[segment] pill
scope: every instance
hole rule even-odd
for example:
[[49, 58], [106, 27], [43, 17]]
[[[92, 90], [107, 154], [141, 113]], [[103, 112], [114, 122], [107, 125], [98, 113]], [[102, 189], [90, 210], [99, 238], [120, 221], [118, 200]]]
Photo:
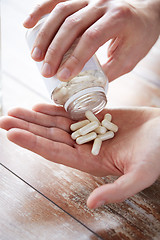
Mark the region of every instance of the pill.
[[87, 119], [91, 121], [91, 122], [96, 121], [100, 124], [100, 122], [96, 116], [90, 111], [89, 110], [85, 112], [85, 115]]
[[76, 131], [77, 129], [81, 128], [91, 122], [88, 120], [82, 120], [84, 121], [77, 122], [71, 125], [70, 128], [72, 131]]
[[106, 115], [105, 113], [104, 119], [106, 119], [111, 122], [112, 118], [111, 114], [107, 113]]
[[105, 127], [101, 126], [100, 126], [94, 130], [97, 134], [105, 134], [107, 130]]
[[97, 137], [97, 134], [94, 132], [92, 132], [84, 136], [81, 136], [76, 139], [76, 143], [79, 144], [83, 144], [89, 142], [93, 140]]
[[84, 135], [89, 133], [90, 132], [91, 132], [96, 129], [99, 125], [100, 124], [96, 121], [92, 121], [94, 122], [91, 122], [83, 127], [79, 129], [79, 131], [80, 135]]
[[107, 129], [113, 131], [113, 132], [117, 132], [118, 130], [118, 126], [113, 123], [112, 123], [106, 119], [105, 118], [102, 122], [102, 126], [106, 127]]
[[94, 141], [91, 152], [93, 155], [98, 155], [99, 154], [102, 143], [102, 140], [100, 138], [96, 138]]
[[62, 95], [66, 95], [67, 93], [67, 88], [66, 87], [62, 87], [60, 90], [60, 92]]
[[103, 141], [110, 139], [114, 137], [114, 132], [113, 131], [109, 131], [104, 134], [99, 134], [97, 137], [101, 139]]
[[76, 138], [80, 136], [79, 130], [76, 131], [71, 134], [71, 138], [75, 140]]
[[115, 124], [111, 122], [112, 118], [111, 114], [107, 113], [107, 115], [106, 113], [103, 120], [100, 124], [100, 122], [96, 116], [90, 111], [87, 111], [85, 114], [87, 119], [73, 124], [70, 127], [70, 128], [73, 132], [71, 135], [72, 139], [76, 140], [77, 145], [78, 144], [82, 144], [87, 143], [94, 140], [92, 147], [91, 153], [96, 156], [97, 155], [99, 154], [101, 147], [103, 141], [113, 138], [116, 131], [117, 133], [118, 129], [118, 126]]

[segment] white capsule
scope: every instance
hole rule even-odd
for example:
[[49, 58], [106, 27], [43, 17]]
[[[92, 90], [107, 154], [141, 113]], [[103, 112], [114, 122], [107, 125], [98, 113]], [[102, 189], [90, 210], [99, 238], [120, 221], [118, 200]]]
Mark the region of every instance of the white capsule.
[[97, 134], [94, 132], [92, 132], [84, 136], [81, 136], [76, 139], [76, 143], [79, 144], [83, 144], [89, 142], [93, 140], [97, 137]]
[[104, 134], [99, 134], [97, 137], [101, 139], [103, 141], [110, 139], [114, 137], [114, 132], [110, 131], [109, 131]]
[[80, 136], [79, 130], [76, 131], [71, 134], [72, 139], [74, 139], [74, 140], [78, 137]]
[[107, 119], [110, 123], [112, 119], [112, 118], [111, 114], [107, 113], [106, 115], [105, 113], [104, 119]]
[[72, 131], [76, 131], [76, 130], [81, 128], [91, 122], [88, 120], [82, 120], [84, 121], [77, 122], [71, 125], [70, 128]]
[[67, 93], [67, 88], [66, 87], [62, 87], [60, 90], [60, 92], [62, 95], [66, 95]]
[[100, 124], [100, 122], [96, 116], [90, 111], [89, 110], [85, 112], [85, 115], [87, 119], [91, 121], [91, 122], [96, 121]]
[[117, 132], [118, 130], [118, 126], [113, 123], [112, 123], [106, 119], [105, 118], [102, 122], [102, 126], [106, 127], [107, 129], [113, 131], [113, 132]]
[[101, 126], [100, 126], [94, 130], [97, 134], [105, 134], [107, 130], [105, 127]]
[[91, 122], [83, 127], [79, 129], [80, 136], [81, 135], [85, 135], [89, 133], [90, 132], [91, 132], [96, 129], [99, 125], [100, 124], [96, 121], [92, 121], [94, 122]]
[[96, 138], [94, 141], [91, 152], [93, 155], [98, 155], [99, 154], [102, 143], [102, 140], [100, 138]]

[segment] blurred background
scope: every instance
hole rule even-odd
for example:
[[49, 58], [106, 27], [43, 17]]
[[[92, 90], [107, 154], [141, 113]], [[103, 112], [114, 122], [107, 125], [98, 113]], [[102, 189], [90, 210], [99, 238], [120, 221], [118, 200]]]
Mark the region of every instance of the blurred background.
[[30, 52], [25, 39], [26, 30], [23, 26], [23, 22], [25, 18], [29, 12], [36, 3], [36, 0], [1, 0], [1, 48], [2, 70], [2, 84], [2, 96], [3, 114], [6, 114], [9, 109], [16, 106], [24, 107], [29, 108], [35, 104], [39, 102], [43, 102], [50, 101], [47, 91], [41, 78], [41, 76], [37, 69], [35, 62], [30, 58]]

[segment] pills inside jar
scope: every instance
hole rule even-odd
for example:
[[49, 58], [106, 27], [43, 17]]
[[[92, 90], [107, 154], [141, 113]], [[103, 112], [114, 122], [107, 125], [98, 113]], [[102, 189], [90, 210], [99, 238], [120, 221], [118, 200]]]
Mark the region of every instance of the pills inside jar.
[[83, 144], [94, 140], [91, 152], [94, 155], [98, 155], [100, 151], [103, 141], [113, 138], [118, 130], [118, 126], [115, 124], [111, 122], [112, 118], [111, 114], [107, 113], [108, 114], [105, 114], [104, 118], [101, 123], [96, 116], [91, 111], [87, 111], [86, 110], [85, 115], [87, 119], [82, 121], [80, 121], [71, 125], [70, 128], [73, 132], [71, 135], [72, 139], [76, 140], [76, 143], [79, 144]]
[[56, 104], [64, 106], [68, 99], [75, 94], [85, 89], [95, 87], [100, 87], [103, 89], [104, 89], [106, 84], [106, 80], [103, 73], [97, 70], [87, 70], [82, 72], [81, 72], [75, 77], [68, 82], [62, 82], [56, 87], [52, 93], [52, 98]]

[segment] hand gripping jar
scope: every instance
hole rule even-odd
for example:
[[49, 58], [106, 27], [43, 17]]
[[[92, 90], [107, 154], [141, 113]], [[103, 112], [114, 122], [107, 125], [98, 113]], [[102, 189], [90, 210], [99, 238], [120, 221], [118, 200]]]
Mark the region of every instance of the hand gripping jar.
[[[106, 76], [103, 72], [95, 54], [85, 65], [82, 70], [78, 75], [67, 82], [63, 82], [58, 79], [56, 75], [50, 78], [44, 78], [45, 84], [49, 91], [52, 100], [58, 105], [62, 105], [69, 114], [71, 118], [77, 120], [83, 119], [86, 111], [89, 110], [96, 114], [103, 110], [107, 102], [106, 94], [108, 87], [108, 80]], [[32, 49], [35, 39], [46, 17], [42, 18], [34, 28], [27, 31], [26, 38], [30, 49]], [[67, 52], [64, 56], [62, 63], [68, 58], [74, 49], [78, 41], [76, 41]], [[41, 69], [43, 62], [37, 62], [38, 68]]]

